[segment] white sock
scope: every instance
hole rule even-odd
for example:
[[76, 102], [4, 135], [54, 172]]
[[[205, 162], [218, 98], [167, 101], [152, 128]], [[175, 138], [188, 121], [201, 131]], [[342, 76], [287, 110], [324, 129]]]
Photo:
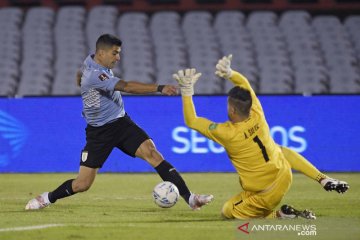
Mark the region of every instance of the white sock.
[[194, 200], [195, 194], [191, 193], [190, 197], [189, 198], [189, 206], [192, 207], [190, 206], [194, 205]]
[[49, 202], [48, 194], [50, 193], [47, 192], [45, 192], [41, 194], [41, 197], [45, 200], [43, 201], [47, 204], [51, 204], [50, 200]]
[[320, 183], [323, 187], [330, 181], [333, 181], [334, 179], [329, 178], [325, 178], [321, 180]]

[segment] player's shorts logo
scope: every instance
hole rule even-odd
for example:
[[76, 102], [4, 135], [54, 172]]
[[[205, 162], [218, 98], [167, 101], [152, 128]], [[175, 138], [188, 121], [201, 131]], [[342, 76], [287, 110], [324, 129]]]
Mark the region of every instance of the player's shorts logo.
[[82, 151], [81, 159], [83, 163], [84, 162], [87, 160], [88, 155], [88, 151]]

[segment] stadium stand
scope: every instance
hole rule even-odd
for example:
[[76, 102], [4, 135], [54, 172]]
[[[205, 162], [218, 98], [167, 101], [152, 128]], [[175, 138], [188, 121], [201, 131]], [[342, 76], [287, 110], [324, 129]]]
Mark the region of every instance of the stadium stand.
[[22, 96], [25, 95], [46, 95], [50, 93], [53, 74], [53, 61], [55, 57], [53, 39], [53, 34], [52, 27], [55, 15], [54, 10], [46, 7], [33, 7], [27, 11], [22, 30], [22, 61], [20, 64], [20, 71], [21, 73], [19, 85], [17, 90], [17, 94]]
[[172, 77], [171, 77], [174, 72], [187, 66], [187, 50], [185, 42], [185, 39], [180, 27], [181, 21], [181, 17], [179, 13], [170, 11], [165, 11], [161, 12], [154, 13], [150, 21], [150, 29], [155, 55], [155, 63], [156, 77], [157, 81], [166, 84], [173, 83]]
[[10, 96], [15, 94], [15, 90], [17, 86], [19, 75], [20, 77], [18, 66], [21, 56], [21, 28], [21, 24], [23, 16], [23, 12], [19, 9], [10, 7], [0, 9], [0, 57], [1, 61], [0, 68], [0, 95], [5, 96]]
[[249, 15], [246, 26], [254, 43], [256, 57], [259, 68], [259, 92], [284, 93], [292, 92], [292, 71], [291, 71], [289, 58], [283, 34], [280, 31], [277, 25], [277, 16], [274, 12], [266, 11], [256, 11]]
[[[220, 51], [223, 55], [227, 55], [235, 52], [242, 53], [234, 55], [232, 63], [234, 69], [242, 69], [242, 73], [247, 76], [252, 85], [255, 90], [258, 90], [258, 68], [257, 63], [255, 57], [255, 50], [253, 42], [245, 25], [245, 15], [238, 11], [221, 11], [216, 14], [214, 22], [214, 29], [218, 39], [220, 46]], [[232, 88], [232, 84], [228, 81], [223, 82], [224, 87], [223, 89], [225, 93]], [[233, 29], [237, 29], [237, 31], [233, 31]]]
[[[123, 12], [113, 5], [97, 5], [89, 9], [85, 3], [78, 5], [62, 5], [58, 8], [40, 6], [23, 8], [17, 7], [0, 7], [0, 74], [0, 96], [57, 95], [79, 95], [79, 90], [75, 85], [74, 76], [86, 55], [94, 51], [95, 41], [100, 34], [109, 33], [120, 35], [123, 43], [121, 64], [113, 71], [119, 76], [125, 79], [160, 84], [173, 83], [171, 75], [178, 69], [193, 66], [203, 73], [202, 80], [196, 85], [196, 92], [202, 94], [224, 94], [232, 87], [228, 82], [214, 76], [214, 65], [221, 56], [234, 53], [233, 68], [238, 69], [247, 77], [257, 92], [269, 94], [360, 93], [360, 33], [358, 29], [360, 22], [360, 15], [349, 15], [342, 17], [330, 14], [311, 15], [307, 10], [290, 10], [279, 13], [269, 10], [245, 12], [234, 10], [226, 10], [213, 12], [204, 10], [179, 12], [175, 11], [157, 11], [149, 13], [135, 11]], [[176, 4], [177, 1], [161, 2], [161, 4]], [[154, 5], [160, 4], [158, 1], [149, 1]], [[131, 4], [134, 0], [120, 2]]]
[[336, 16], [316, 16], [312, 23], [318, 37], [325, 61], [326, 66], [329, 74], [329, 85], [331, 93], [344, 92], [351, 93], [355, 93], [359, 92], [359, 64], [355, 50], [350, 41], [348, 34], [342, 24]]
[[344, 24], [346, 30], [348, 34], [352, 44], [354, 46], [356, 55], [358, 60], [360, 60], [360, 31], [358, 31], [360, 24], [360, 15], [354, 16], [356, 15], [351, 15], [346, 18]]
[[54, 75], [52, 91], [52, 95], [74, 95], [80, 93], [73, 80], [77, 70], [88, 53], [87, 42], [85, 38], [85, 32], [84, 30], [86, 13], [85, 8], [78, 6], [69, 6], [65, 7], [62, 7], [58, 12], [54, 29], [54, 38], [56, 57], [54, 64]]
[[328, 78], [326, 69], [315, 31], [314, 30], [311, 25], [311, 18], [310, 14], [304, 11], [290, 11], [283, 13], [279, 21], [279, 25], [281, 30], [284, 35], [287, 45], [294, 79], [293, 84], [295, 93], [324, 93], [328, 92]]
[[155, 65], [153, 60], [154, 58], [151, 36], [150, 35], [150, 31], [148, 27], [149, 17], [144, 13], [139, 13], [133, 12], [131, 13], [126, 13], [120, 16], [118, 20], [118, 25], [117, 32], [123, 42], [122, 53], [121, 68], [120, 75], [125, 79], [133, 80], [134, 79], [146, 83], [155, 83]]
[[185, 13], [182, 23], [182, 30], [184, 34], [189, 61], [188, 66], [196, 66], [197, 70], [202, 73], [202, 77], [205, 81], [199, 81], [195, 88], [196, 92], [200, 92], [204, 94], [213, 94], [222, 92], [221, 80], [214, 75], [214, 67], [217, 61], [220, 56], [219, 47], [212, 24], [213, 16], [209, 12], [203, 11], [193, 11]]

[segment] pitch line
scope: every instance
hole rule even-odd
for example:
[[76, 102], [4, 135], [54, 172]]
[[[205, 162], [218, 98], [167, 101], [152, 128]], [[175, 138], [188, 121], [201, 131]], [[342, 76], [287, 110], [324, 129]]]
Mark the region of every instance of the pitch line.
[[4, 232], [17, 231], [22, 231], [35, 230], [49, 228], [53, 227], [57, 227], [66, 226], [63, 224], [46, 224], [44, 225], [28, 226], [22, 227], [6, 228], [0, 228], [0, 232]]

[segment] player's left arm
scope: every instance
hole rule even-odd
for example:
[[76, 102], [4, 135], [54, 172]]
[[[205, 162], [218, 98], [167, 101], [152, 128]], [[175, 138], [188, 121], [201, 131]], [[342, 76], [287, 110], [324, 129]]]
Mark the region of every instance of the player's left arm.
[[196, 115], [196, 111], [193, 102], [192, 97], [194, 93], [194, 85], [201, 75], [201, 73], [196, 73], [196, 69], [192, 68], [194, 69], [189, 69], [181, 70], [174, 74], [173, 73], [173, 77], [179, 84], [182, 97], [183, 107], [183, 112], [185, 123], [188, 127], [193, 129], [199, 132], [209, 138], [221, 144], [223, 143], [223, 139], [225, 139], [224, 131], [211, 131], [216, 128], [217, 124], [205, 118], [199, 117]]
[[218, 124], [208, 119], [201, 117], [197, 116], [195, 107], [193, 103], [192, 96], [182, 96], [183, 110], [184, 119], [185, 123], [188, 127], [197, 131], [208, 138], [222, 145], [228, 136], [228, 131], [221, 131], [222, 125], [223, 124]]
[[177, 94], [177, 90], [175, 86], [171, 85], [166, 85], [148, 84], [135, 81], [130, 81], [120, 80], [116, 83], [115, 88], [115, 90], [134, 94], [143, 94], [159, 92], [165, 95], [173, 95]]

